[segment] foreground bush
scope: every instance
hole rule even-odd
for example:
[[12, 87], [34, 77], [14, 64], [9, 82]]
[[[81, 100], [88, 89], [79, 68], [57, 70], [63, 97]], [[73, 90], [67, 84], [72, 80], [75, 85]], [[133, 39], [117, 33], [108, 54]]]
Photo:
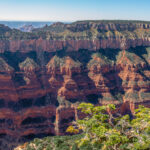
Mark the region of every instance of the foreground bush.
[[83, 103], [79, 105], [79, 109], [81, 109], [81, 111], [87, 115], [87, 117], [74, 123], [74, 125], [69, 127], [66, 132], [76, 133], [80, 132], [80, 130], [84, 133], [84, 137], [79, 140], [78, 140], [77, 144], [79, 149], [100, 150], [150, 150], [150, 108], [146, 108], [142, 106], [139, 106], [139, 108], [135, 110], [134, 118], [132, 120], [128, 115], [122, 116], [118, 114], [112, 115], [111, 111], [112, 112], [116, 109], [114, 105], [102, 106], [95, 106], [91, 104]]
[[42, 139], [39, 139], [37, 138], [30, 142], [20, 146], [15, 149], [16, 150], [77, 150], [77, 144], [74, 142], [82, 138], [84, 136], [82, 135], [74, 135], [72, 136], [58, 136], [50, 137], [46, 137]]

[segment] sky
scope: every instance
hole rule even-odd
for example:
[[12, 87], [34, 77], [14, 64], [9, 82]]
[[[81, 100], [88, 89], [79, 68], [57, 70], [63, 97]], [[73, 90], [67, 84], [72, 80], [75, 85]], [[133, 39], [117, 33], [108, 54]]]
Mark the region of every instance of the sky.
[[67, 21], [88, 20], [96, 20], [109, 19], [136, 20], [146, 20], [150, 21], [150, 0], [0, 0], [0, 20], [7, 21], [7, 20], [16, 21]]

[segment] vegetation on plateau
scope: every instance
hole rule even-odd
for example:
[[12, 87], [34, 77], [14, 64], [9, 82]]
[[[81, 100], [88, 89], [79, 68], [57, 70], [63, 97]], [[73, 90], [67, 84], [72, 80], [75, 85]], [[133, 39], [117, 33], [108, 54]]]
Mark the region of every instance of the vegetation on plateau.
[[150, 148], [150, 109], [143, 106], [139, 106], [139, 108], [135, 110], [134, 116], [125, 115], [123, 116], [117, 113], [115, 106], [111, 104], [106, 106], [95, 106], [89, 103], [81, 103], [78, 108], [87, 115], [84, 119], [73, 122], [72, 126], [68, 127], [67, 132], [78, 134], [76, 133], [83, 133], [81, 134], [72, 136], [52, 137], [47, 137], [43, 139], [36, 139], [30, 143], [22, 145], [22, 150], [149, 150]]
[[132, 39], [143, 39], [143, 37], [147, 38], [150, 37], [150, 22], [138, 21], [115, 20], [106, 20], [92, 21], [88, 20], [90, 21], [80, 21], [74, 22], [70, 24], [64, 24], [59, 22], [53, 24], [49, 26], [47, 25], [42, 28], [38, 28], [31, 31], [33, 32], [20, 32], [22, 31], [16, 29], [12, 29], [6, 26], [2, 25], [0, 25], [0, 40], [21, 40], [38, 39], [40, 38], [48, 40], [87, 40], [104, 39], [111, 38]]

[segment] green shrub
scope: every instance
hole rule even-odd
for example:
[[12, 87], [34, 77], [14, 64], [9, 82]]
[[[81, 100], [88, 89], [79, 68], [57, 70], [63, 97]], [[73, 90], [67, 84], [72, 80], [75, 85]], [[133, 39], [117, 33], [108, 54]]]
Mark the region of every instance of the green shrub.
[[88, 116], [82, 120], [78, 120], [74, 125], [75, 126], [70, 126], [67, 130], [67, 132], [73, 133], [82, 130], [84, 134], [84, 137], [79, 140], [78, 141], [78, 148], [83, 150], [85, 147], [85, 149], [94, 150], [101, 150], [99, 149], [106, 150], [148, 150], [150, 147], [150, 108], [146, 108], [143, 106], [139, 106], [139, 108], [135, 110], [135, 117], [134, 119], [130, 119], [129, 115], [121, 116], [120, 114], [113, 116], [112, 112], [116, 110], [115, 105], [99, 106], [95, 106], [91, 104], [83, 103], [79, 105], [79, 109], [82, 109], [80, 110]]

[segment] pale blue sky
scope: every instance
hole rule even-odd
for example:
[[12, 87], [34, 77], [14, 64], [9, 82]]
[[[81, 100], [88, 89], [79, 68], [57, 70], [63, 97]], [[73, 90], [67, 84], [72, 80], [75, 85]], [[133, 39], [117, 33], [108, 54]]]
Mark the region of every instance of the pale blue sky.
[[120, 19], [145, 20], [149, 20], [150, 22], [150, 0], [0, 0], [0, 20], [12, 20], [45, 21], [72, 21], [79, 20], [108, 19]]

